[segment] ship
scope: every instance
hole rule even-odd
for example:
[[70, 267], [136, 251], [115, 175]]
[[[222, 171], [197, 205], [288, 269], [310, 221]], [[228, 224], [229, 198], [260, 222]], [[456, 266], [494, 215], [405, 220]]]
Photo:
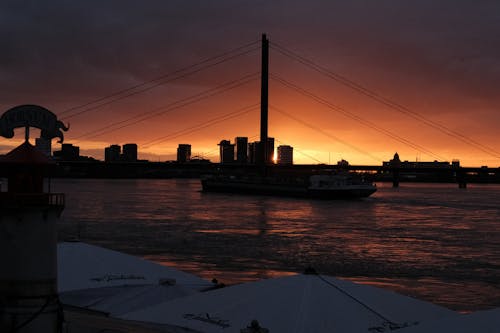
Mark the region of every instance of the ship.
[[228, 175], [223, 173], [205, 176], [201, 177], [202, 191], [207, 192], [218, 192], [239, 194], [272, 195], [321, 199], [351, 199], [368, 197], [378, 190], [374, 184], [366, 181], [358, 174], [346, 172], [332, 172], [328, 174], [310, 174], [299, 176], [288, 176], [271, 172], [270, 157], [272, 157], [267, 144], [262, 144], [268, 142], [268, 82], [269, 70], [268, 66], [269, 52], [269, 41], [264, 33], [262, 39], [261, 99], [260, 134], [259, 153], [257, 167], [260, 173], [240, 175], [233, 174]]
[[318, 199], [354, 199], [367, 197], [376, 192], [377, 188], [373, 183], [366, 181], [361, 177], [356, 177], [357, 175], [349, 173], [343, 174], [320, 174], [294, 178], [284, 177], [239, 176], [229, 175], [209, 175], [202, 178], [202, 190], [205, 192], [217, 192], [241, 194], [266, 195]]

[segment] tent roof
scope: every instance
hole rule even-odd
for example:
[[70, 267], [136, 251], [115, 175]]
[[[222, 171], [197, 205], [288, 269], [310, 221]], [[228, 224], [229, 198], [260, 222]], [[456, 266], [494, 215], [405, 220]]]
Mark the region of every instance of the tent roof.
[[184, 297], [197, 292], [189, 288], [178, 285], [126, 285], [128, 286], [108, 287], [96, 288], [76, 290], [59, 293], [59, 297], [62, 303], [76, 307], [101, 312], [112, 317], [129, 312], [134, 311], [180, 297]]
[[58, 244], [58, 292], [65, 292], [74, 290], [131, 285], [157, 285], [161, 283], [166, 284], [173, 284], [194, 290], [202, 290], [213, 286], [213, 284], [192, 274], [187, 273], [130, 255], [81, 242], [64, 242]]
[[252, 320], [258, 320], [261, 326], [273, 332], [342, 332], [347, 333], [352, 332], [389, 331], [389, 321], [399, 326], [412, 326], [419, 322], [457, 314], [450, 310], [389, 291], [321, 275], [294, 275], [291, 276], [243, 284], [197, 294], [163, 303], [119, 316], [124, 319], [150, 322], [174, 325], [204, 332], [239, 332], [250, 324]]
[[11, 151], [5, 155], [0, 157], [0, 163], [12, 164], [35, 165], [48, 165], [55, 164], [54, 162], [28, 142], [26, 140], [25, 142]]

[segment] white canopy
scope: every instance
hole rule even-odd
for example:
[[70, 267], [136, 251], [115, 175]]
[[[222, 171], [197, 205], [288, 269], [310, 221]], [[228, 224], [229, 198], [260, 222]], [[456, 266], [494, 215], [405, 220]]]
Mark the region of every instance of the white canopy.
[[434, 321], [425, 322], [420, 325], [403, 329], [399, 333], [441, 333], [445, 332], [462, 333], [496, 333], [500, 332], [500, 308], [486, 311], [480, 311], [469, 314], [465, 314], [442, 319]]
[[161, 282], [165, 284], [173, 284], [196, 290], [201, 290], [210, 287], [211, 283], [192, 274], [187, 273], [130, 255], [81, 242], [64, 242], [58, 244], [58, 291], [62, 292], [74, 290], [129, 285], [157, 285]]
[[180, 286], [150, 285], [128, 285], [130, 286], [108, 287], [94, 288], [63, 292], [59, 294], [60, 301], [64, 304], [84, 309], [101, 312], [104, 314], [114, 317], [121, 314], [134, 311], [180, 297], [184, 297], [198, 292]]
[[199, 291], [213, 287], [213, 284], [193, 275], [122, 253], [79, 242], [68, 242], [58, 244], [58, 287], [60, 300], [64, 304], [95, 311], [99, 311], [112, 316], [136, 310], [176, 298], [194, 294]]
[[206, 333], [219, 332], [227, 333], [231, 332], [240, 333], [240, 330], [249, 326], [252, 320], [257, 320], [262, 328], [267, 328], [272, 333], [285, 332], [289, 333], [322, 332], [384, 332], [396, 327], [413, 326], [420, 322], [459, 314], [450, 310], [431, 304], [381, 289], [324, 276], [314, 275], [294, 275], [292, 276], [237, 285], [180, 298], [119, 316], [124, 319], [175, 325]]

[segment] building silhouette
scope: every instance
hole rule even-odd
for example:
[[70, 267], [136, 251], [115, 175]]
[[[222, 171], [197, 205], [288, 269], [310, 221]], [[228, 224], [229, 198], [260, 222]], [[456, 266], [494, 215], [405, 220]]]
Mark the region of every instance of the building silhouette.
[[234, 161], [234, 151], [235, 145], [231, 144], [229, 140], [223, 140], [217, 145], [219, 145], [220, 157], [220, 163], [233, 163]]
[[[248, 144], [248, 163], [253, 164], [262, 164], [262, 146], [259, 140]], [[268, 136], [267, 145], [267, 153], [266, 164], [274, 164], [274, 138]]]
[[120, 145], [116, 145], [116, 144], [105, 148], [105, 162], [116, 162], [120, 161], [121, 152], [121, 148]]
[[277, 164], [284, 165], [292, 165], [293, 163], [293, 147], [292, 147], [288, 145], [281, 145], [277, 147]]
[[45, 156], [50, 157], [51, 157], [52, 153], [51, 144], [51, 140], [49, 140], [45, 139], [41, 137], [35, 139], [35, 148], [39, 150], [38, 151], [42, 152]]
[[[233, 144], [228, 140], [223, 140], [219, 142], [220, 158], [220, 163], [232, 163], [236, 162], [239, 164], [262, 164], [262, 144], [258, 141], [248, 143], [248, 137], [235, 137], [235, 143]], [[274, 164], [274, 138], [267, 138], [267, 153], [266, 164]]]
[[[252, 164], [263, 164], [262, 157], [263, 156], [262, 151], [263, 147], [260, 141], [253, 142]], [[274, 162], [274, 138], [268, 137], [267, 140], [267, 148], [266, 152], [267, 152], [265, 164], [273, 164]]]
[[403, 169], [406, 168], [431, 168], [440, 169], [457, 168], [461, 166], [459, 160], [453, 160], [452, 163], [445, 161], [441, 162], [436, 160], [434, 161], [407, 161], [409, 160], [401, 161], [398, 153], [396, 152], [393, 158], [389, 161], [384, 161], [382, 165], [386, 167], [395, 167]]
[[246, 137], [237, 137], [235, 138], [236, 152], [236, 162], [241, 164], [245, 164], [248, 163], [248, 138]]
[[74, 146], [73, 144], [66, 143], [61, 145], [61, 150], [59, 151], [54, 151], [53, 156], [57, 159], [65, 161], [75, 161], [79, 160], [80, 156], [80, 149], [78, 146]]
[[137, 153], [138, 149], [137, 148], [137, 144], [131, 143], [127, 144], [124, 144], [121, 158], [122, 156], [122, 161], [129, 162], [137, 162]]
[[105, 157], [105, 162], [138, 162], [138, 149], [137, 144], [133, 143], [123, 144], [123, 148], [119, 145], [115, 144], [108, 146], [110, 147], [105, 147], [104, 155]]
[[248, 163], [252, 164], [256, 164], [256, 157], [257, 156], [259, 142], [257, 141], [253, 142], [248, 144]]
[[189, 144], [179, 144], [177, 150], [177, 162], [181, 163], [185, 163], [190, 161], [191, 159], [191, 145]]
[[267, 157], [266, 164], [274, 164], [274, 138], [270, 137], [268, 137], [267, 144]]

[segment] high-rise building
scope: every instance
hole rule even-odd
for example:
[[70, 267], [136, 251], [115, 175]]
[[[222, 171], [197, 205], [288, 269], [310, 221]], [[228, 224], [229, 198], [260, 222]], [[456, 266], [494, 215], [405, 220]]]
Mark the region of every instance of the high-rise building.
[[[262, 146], [259, 140], [249, 144], [248, 147], [248, 159], [249, 163], [254, 164], [262, 164]], [[274, 152], [274, 138], [268, 138], [267, 145], [267, 153], [266, 164], [273, 164]]]
[[41, 137], [35, 139], [35, 147], [46, 156], [50, 157], [52, 153], [51, 148], [51, 140], [49, 140], [45, 139]]
[[270, 137], [268, 137], [267, 146], [267, 151], [266, 149], [267, 155], [266, 160], [266, 164], [274, 164], [274, 138]]
[[177, 150], [177, 162], [181, 163], [185, 163], [191, 160], [191, 145], [189, 144], [179, 144]]
[[263, 149], [262, 145], [260, 141], [256, 141], [258, 142], [254, 142], [254, 163], [257, 164], [261, 164], [263, 163], [262, 159], [263, 155]]
[[223, 140], [219, 143], [220, 149], [220, 163], [233, 163], [234, 161], [234, 151], [235, 145], [231, 144], [229, 140]]
[[78, 159], [80, 155], [79, 147], [72, 144], [62, 144], [61, 150], [62, 152], [62, 157], [67, 160], [78, 160]]
[[292, 147], [288, 145], [281, 145], [277, 147], [277, 164], [284, 165], [292, 165], [293, 163], [293, 147]]
[[105, 148], [105, 162], [115, 162], [120, 161], [121, 147], [118, 145], [112, 145], [110, 146]]
[[136, 162], [137, 160], [137, 144], [130, 143], [128, 144], [123, 144], [122, 160], [128, 162]]
[[77, 146], [72, 145], [74, 144], [62, 144], [61, 149], [60, 151], [54, 151], [54, 157], [60, 160], [67, 161], [76, 161], [78, 160], [80, 156], [79, 151], [80, 148]]
[[248, 144], [248, 163], [252, 164], [256, 164], [257, 148], [257, 147], [259, 144], [259, 142], [257, 141]]
[[246, 137], [237, 137], [235, 138], [236, 150], [236, 160], [238, 163], [245, 164], [248, 162], [248, 138]]

